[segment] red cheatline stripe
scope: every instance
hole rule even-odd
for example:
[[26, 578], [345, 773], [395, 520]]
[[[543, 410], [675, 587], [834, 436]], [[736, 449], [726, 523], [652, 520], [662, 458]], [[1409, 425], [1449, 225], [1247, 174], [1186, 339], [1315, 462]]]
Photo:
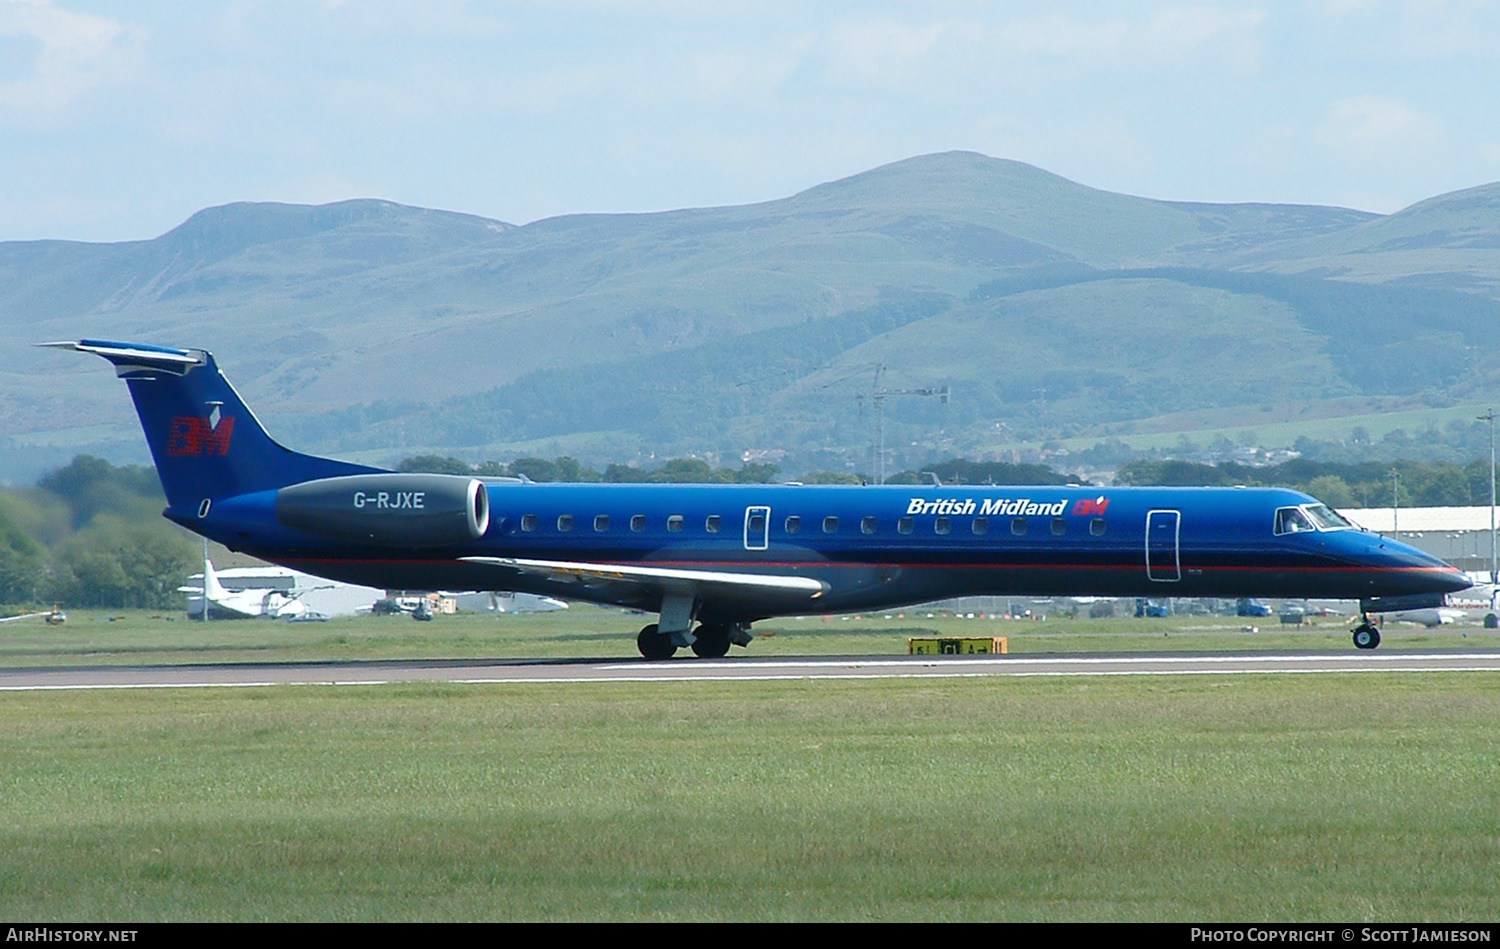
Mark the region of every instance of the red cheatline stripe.
[[[1048, 570], [1117, 570], [1144, 571], [1145, 563], [1117, 564], [960, 563], [880, 563], [781, 561], [743, 561], [579, 560], [575, 563], [607, 567], [613, 563], [628, 565], [691, 568], [732, 568], [825, 569], [834, 568], [849, 569]], [[1245, 571], [1272, 572], [1322, 572], [1345, 573], [1368, 572], [1407, 574], [1433, 573], [1458, 576], [1463, 572], [1453, 567], [1419, 566], [1399, 567], [1345, 566], [1255, 566], [1251, 565], [1195, 567], [1189, 564], [1181, 564], [1180, 571], [1226, 572]], [[386, 558], [283, 558], [287, 563], [368, 565], [495, 566], [466, 564], [459, 560], [430, 560]]]

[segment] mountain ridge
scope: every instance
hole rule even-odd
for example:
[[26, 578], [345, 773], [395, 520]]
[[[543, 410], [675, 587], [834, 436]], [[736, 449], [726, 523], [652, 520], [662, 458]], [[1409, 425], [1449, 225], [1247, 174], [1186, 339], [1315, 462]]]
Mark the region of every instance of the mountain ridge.
[[[257, 410], [317, 448], [398, 453], [411, 447], [473, 449], [522, 439], [600, 437], [601, 451], [685, 452], [794, 451], [846, 465], [871, 441], [858, 396], [872, 391], [875, 364], [904, 386], [956, 383], [950, 409], [894, 399], [886, 408], [900, 450], [993, 451], [1007, 440], [1073, 437], [1120, 422], [1131, 412], [1226, 408], [1244, 401], [1396, 395], [1442, 402], [1500, 394], [1500, 365], [1482, 348], [1500, 305], [1500, 183], [1434, 197], [1390, 216], [1314, 205], [1178, 202], [1104, 192], [1023, 163], [952, 151], [906, 159], [758, 204], [619, 215], [572, 214], [521, 225], [367, 198], [316, 206], [247, 201], [205, 209], [155, 239], [108, 244], [50, 241], [0, 243], [0, 387], [0, 438], [11, 438], [14, 471], [79, 446], [122, 460], [140, 460], [128, 408], [105, 373], [23, 346], [49, 338], [96, 336], [211, 348]], [[1074, 346], [1013, 361], [991, 341], [1029, 335]], [[1238, 330], [1246, 354], [1302, 349], [1292, 376], [1260, 357], [1223, 360]], [[1214, 365], [1233, 382], [1180, 387], [1157, 370], [1188, 376]], [[1141, 346], [1167, 350], [1143, 362]]]

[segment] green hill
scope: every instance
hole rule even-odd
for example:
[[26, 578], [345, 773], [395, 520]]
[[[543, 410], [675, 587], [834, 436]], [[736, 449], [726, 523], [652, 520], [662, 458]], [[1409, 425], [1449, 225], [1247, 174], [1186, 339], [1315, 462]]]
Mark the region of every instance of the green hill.
[[1403, 409], [1500, 396], [1489, 337], [1500, 316], [1500, 185], [1438, 197], [1389, 217], [1330, 207], [1174, 203], [1098, 191], [1024, 164], [960, 152], [912, 158], [764, 204], [631, 215], [575, 215], [519, 225], [365, 199], [318, 207], [243, 203], [205, 210], [156, 240], [100, 245], [52, 241], [0, 243], [0, 439], [0, 478], [25, 478], [82, 450], [128, 462], [144, 458], [127, 401], [101, 367], [25, 344], [92, 335], [210, 348], [276, 434], [307, 449], [348, 451], [383, 460], [429, 450], [478, 458], [556, 446], [598, 465], [689, 452], [790, 451], [793, 466], [864, 463], [873, 437], [875, 370], [887, 389], [951, 385], [952, 402], [897, 395], [882, 401], [895, 464], [920, 462], [923, 451], [987, 451], [1006, 444], [1101, 435], [1133, 420], [1285, 402], [1314, 407], [1332, 399], [1401, 397]]

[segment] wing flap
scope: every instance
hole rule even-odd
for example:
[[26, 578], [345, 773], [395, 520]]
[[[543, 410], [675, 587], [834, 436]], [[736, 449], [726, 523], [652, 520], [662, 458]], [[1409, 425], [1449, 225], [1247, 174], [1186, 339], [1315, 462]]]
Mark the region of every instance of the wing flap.
[[727, 572], [670, 567], [656, 567], [635, 565], [486, 557], [463, 557], [465, 562], [508, 568], [553, 579], [631, 585], [655, 590], [718, 589], [746, 593], [758, 591], [783, 595], [802, 595], [809, 599], [821, 597], [829, 588], [825, 582], [808, 577]]

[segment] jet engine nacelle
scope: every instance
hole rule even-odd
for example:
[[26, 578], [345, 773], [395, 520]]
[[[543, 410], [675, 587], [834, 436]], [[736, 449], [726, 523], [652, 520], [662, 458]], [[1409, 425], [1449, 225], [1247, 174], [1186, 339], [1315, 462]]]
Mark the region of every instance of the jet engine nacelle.
[[481, 480], [459, 476], [434, 474], [377, 473], [320, 479], [282, 488], [276, 492], [275, 517], [282, 526], [331, 539], [396, 547], [436, 547], [466, 544], [484, 535], [489, 523], [488, 495]]

